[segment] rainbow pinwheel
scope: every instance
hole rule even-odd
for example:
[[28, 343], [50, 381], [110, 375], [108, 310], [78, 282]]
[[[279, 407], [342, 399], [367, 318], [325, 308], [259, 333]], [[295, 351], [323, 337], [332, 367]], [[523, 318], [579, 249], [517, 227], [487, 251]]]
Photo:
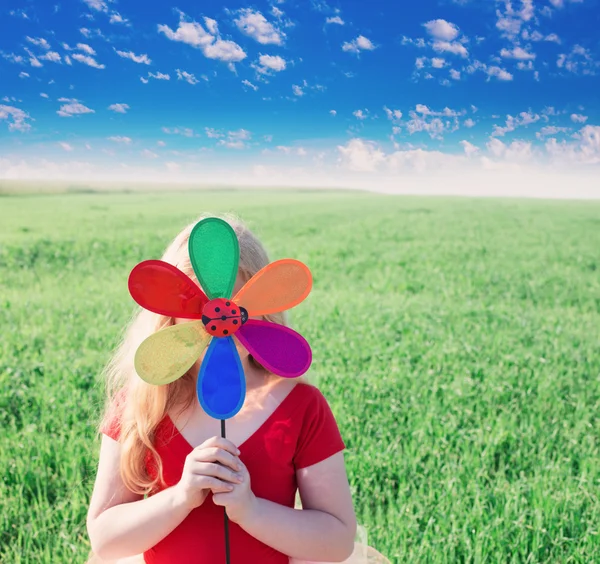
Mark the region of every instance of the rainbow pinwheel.
[[239, 246], [236, 234], [227, 222], [213, 217], [197, 222], [189, 237], [189, 254], [194, 272], [203, 290], [175, 266], [159, 260], [142, 261], [131, 270], [128, 283], [131, 296], [142, 307], [158, 314], [195, 320], [161, 329], [141, 343], [135, 355], [135, 367], [139, 376], [148, 383], [162, 385], [175, 381], [189, 370], [207, 347], [197, 381], [197, 393], [200, 404], [210, 416], [222, 420], [233, 417], [242, 407], [245, 397], [245, 378], [233, 335], [261, 365], [277, 375], [290, 378], [298, 377], [309, 369], [312, 359], [311, 347], [300, 334], [280, 324], [250, 318], [284, 311], [297, 305], [305, 299], [312, 287], [312, 276], [307, 266], [295, 259], [283, 259], [271, 263], [254, 275], [235, 296], [231, 298], [238, 271]]

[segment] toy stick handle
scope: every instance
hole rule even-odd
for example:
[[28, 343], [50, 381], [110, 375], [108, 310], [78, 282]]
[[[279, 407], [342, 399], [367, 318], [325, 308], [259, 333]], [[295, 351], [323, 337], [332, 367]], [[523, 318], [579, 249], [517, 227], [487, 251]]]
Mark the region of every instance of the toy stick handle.
[[[224, 522], [225, 544], [226, 564], [230, 564], [230, 555], [229, 532], [229, 522], [227, 512], [224, 506]], [[225, 421], [223, 418], [221, 421], [221, 434], [222, 438], [226, 438], [226, 432]]]

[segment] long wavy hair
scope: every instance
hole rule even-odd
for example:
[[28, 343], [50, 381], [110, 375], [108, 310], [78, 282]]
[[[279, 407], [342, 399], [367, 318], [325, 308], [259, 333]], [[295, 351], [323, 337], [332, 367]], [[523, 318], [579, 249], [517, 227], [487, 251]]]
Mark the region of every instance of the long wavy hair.
[[[170, 384], [162, 386], [151, 385], [143, 381], [137, 374], [134, 367], [134, 356], [139, 345], [151, 334], [176, 322], [174, 318], [153, 313], [142, 308], [138, 308], [124, 331], [122, 338], [104, 371], [106, 386], [106, 400], [99, 431], [118, 419], [120, 428], [119, 441], [121, 445], [120, 473], [125, 486], [133, 492], [143, 495], [154, 492], [162, 481], [162, 464], [153, 443], [157, 427], [168, 412], [176, 407], [187, 408], [197, 399], [195, 383], [197, 367], [193, 367], [183, 376]], [[188, 252], [188, 242], [191, 231], [197, 222], [206, 217], [219, 217], [229, 223], [236, 233], [239, 242], [240, 256], [238, 274], [244, 283], [270, 262], [263, 245], [239, 218], [231, 214], [203, 214], [184, 228], [166, 248], [162, 260], [177, 267], [197, 283]], [[269, 321], [288, 326], [288, 316], [283, 312], [262, 317]], [[153, 456], [157, 470], [156, 478], [151, 477], [146, 468], [146, 458], [149, 452]], [[248, 360], [265, 373], [265, 382], [280, 378], [268, 372], [251, 355]], [[305, 382], [307, 378], [299, 378]]]

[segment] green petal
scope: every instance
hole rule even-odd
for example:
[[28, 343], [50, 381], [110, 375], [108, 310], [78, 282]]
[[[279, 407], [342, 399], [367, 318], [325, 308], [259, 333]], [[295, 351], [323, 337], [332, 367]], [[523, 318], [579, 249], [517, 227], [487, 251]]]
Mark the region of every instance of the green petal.
[[239, 246], [236, 234], [228, 223], [218, 218], [206, 218], [197, 223], [191, 233], [189, 240], [189, 255], [196, 276], [202, 288], [210, 299], [219, 298], [230, 298], [236, 281], [239, 259]]

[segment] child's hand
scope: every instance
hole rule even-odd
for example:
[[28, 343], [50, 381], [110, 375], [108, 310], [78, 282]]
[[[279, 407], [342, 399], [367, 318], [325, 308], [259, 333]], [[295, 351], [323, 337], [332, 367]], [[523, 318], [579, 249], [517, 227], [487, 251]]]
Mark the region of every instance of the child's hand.
[[191, 510], [203, 504], [210, 490], [215, 494], [221, 492], [231, 492], [236, 484], [241, 483], [241, 472], [246, 470], [238, 457], [239, 449], [230, 441], [221, 437], [216, 436], [209, 439], [197, 447], [187, 456], [181, 478], [175, 488], [176, 499]]
[[251, 516], [255, 506], [256, 498], [251, 490], [250, 475], [246, 467], [240, 459], [239, 461], [242, 469], [239, 473], [242, 477], [242, 482], [234, 484], [232, 491], [221, 493], [215, 493], [213, 496], [213, 502], [217, 505], [225, 506], [228, 517], [231, 521], [240, 524]]

